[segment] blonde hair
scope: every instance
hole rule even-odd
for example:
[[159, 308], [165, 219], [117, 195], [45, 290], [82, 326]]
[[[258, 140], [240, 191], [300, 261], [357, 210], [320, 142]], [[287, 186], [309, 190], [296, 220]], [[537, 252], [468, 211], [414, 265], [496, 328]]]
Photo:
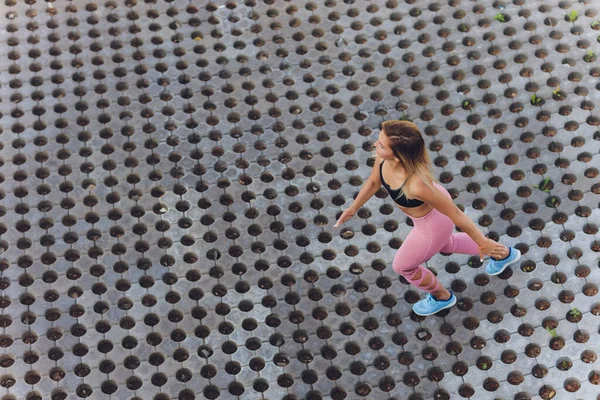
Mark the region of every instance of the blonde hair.
[[392, 151], [399, 161], [399, 163], [406, 172], [407, 176], [404, 186], [400, 191], [399, 196], [405, 195], [407, 199], [412, 199], [412, 194], [409, 185], [415, 178], [422, 180], [430, 189], [434, 190], [433, 182], [438, 182], [433, 173], [433, 167], [427, 151], [423, 137], [417, 126], [413, 122], [402, 120], [389, 120], [382, 123], [382, 130], [387, 135]]

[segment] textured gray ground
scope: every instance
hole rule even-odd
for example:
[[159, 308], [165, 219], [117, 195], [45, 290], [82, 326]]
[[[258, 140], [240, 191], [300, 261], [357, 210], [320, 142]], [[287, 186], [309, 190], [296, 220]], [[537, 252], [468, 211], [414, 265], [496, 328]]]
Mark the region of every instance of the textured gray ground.
[[[596, 53], [600, 53], [598, 4], [592, 1], [304, 1], [260, 0], [204, 2], [166, 1], [65, 1], [5, 0], [0, 8], [1, 214], [1, 270], [0, 395], [2, 399], [358, 399], [595, 399], [600, 391], [598, 291], [600, 120], [594, 106], [600, 101]], [[492, 237], [522, 250], [522, 260], [498, 277], [487, 277], [477, 259], [462, 255], [437, 255], [426, 264], [460, 297], [457, 308], [421, 319], [410, 311], [419, 294], [400, 281], [389, 263], [411, 226], [382, 189], [342, 230], [331, 225], [349, 204], [370, 172], [370, 150], [382, 120], [409, 116], [424, 132], [438, 176], [460, 206]]]

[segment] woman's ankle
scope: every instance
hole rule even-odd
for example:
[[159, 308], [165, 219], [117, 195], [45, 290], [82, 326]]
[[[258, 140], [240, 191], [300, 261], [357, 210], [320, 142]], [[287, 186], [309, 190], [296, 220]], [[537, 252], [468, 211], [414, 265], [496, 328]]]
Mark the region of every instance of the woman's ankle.
[[443, 300], [443, 301], [447, 300], [451, 297], [451, 293], [447, 290], [444, 288], [441, 289], [431, 294], [438, 300]]

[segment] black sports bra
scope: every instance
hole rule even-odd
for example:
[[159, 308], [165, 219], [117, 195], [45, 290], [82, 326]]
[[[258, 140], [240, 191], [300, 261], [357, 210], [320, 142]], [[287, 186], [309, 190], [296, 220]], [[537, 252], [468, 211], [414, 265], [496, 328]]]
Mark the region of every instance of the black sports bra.
[[382, 166], [385, 160], [380, 163], [380, 171], [381, 181], [384, 186], [394, 201], [399, 205], [403, 207], [410, 208], [415, 208], [421, 206], [425, 202], [415, 199], [408, 200], [403, 193], [400, 197], [399, 195], [400, 191], [403, 187], [406, 182], [406, 180], [399, 189], [392, 189], [384, 180], [382, 172]]

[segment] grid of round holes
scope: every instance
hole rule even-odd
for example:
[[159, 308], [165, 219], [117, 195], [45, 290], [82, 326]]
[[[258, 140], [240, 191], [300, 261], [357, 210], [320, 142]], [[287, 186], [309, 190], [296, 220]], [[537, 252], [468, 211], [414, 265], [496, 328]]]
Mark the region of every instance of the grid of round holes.
[[[542, 207], [553, 208], [552, 223], [564, 226], [561, 239], [572, 244], [566, 254], [548, 254], [543, 260], [552, 267], [562, 259], [580, 260], [587, 249], [598, 252], [597, 225], [589, 219], [592, 209], [583, 194], [598, 194], [598, 184], [575, 190], [575, 185], [598, 178], [589, 149], [598, 141], [598, 132], [578, 135], [569, 140], [578, 163], [587, 164], [582, 176], [575, 173], [560, 141], [542, 141], [528, 128], [548, 121], [556, 101], [559, 116], [566, 117], [562, 128], [547, 124], [541, 135], [548, 138], [596, 125], [594, 90], [583, 85], [585, 75], [556, 76], [544, 33], [555, 27], [549, 37], [557, 54], [569, 54], [561, 63], [592, 63], [594, 43], [580, 38], [596, 16], [594, 8], [580, 8], [575, 22], [570, 1], [558, 5], [568, 25], [561, 22], [547, 5], [528, 10], [522, 1], [495, 2], [492, 7], [449, 1], [450, 13], [440, 3], [418, 4], [414, 1], [361, 5], [351, 1], [309, 2], [278, 7], [275, 1], [210, 3], [202, 8], [192, 5], [176, 9], [173, 2], [135, 1], [80, 4], [6, 0], [6, 19], [9, 67], [6, 87], [11, 97], [1, 147], [11, 149], [10, 172], [2, 173], [4, 209], [2, 227], [4, 250], [25, 252], [16, 257], [17, 279], [2, 275], [2, 290], [18, 284], [25, 293], [18, 299], [3, 298], [3, 310], [16, 300], [28, 309], [19, 317], [27, 331], [21, 338], [30, 347], [21, 354], [30, 367], [22, 381], [33, 386], [48, 372], [60, 384], [64, 370], [37, 371], [36, 324], [42, 314], [53, 325], [45, 334], [56, 343], [47, 356], [56, 361], [69, 352], [78, 359], [75, 373], [83, 379], [75, 392], [82, 398], [97, 390], [109, 395], [119, 390], [112, 375], [115, 350], [109, 340], [97, 345], [104, 357], [100, 370], [110, 376], [97, 388], [86, 382], [90, 348], [83, 342], [90, 328], [79, 322], [63, 333], [56, 322], [67, 315], [77, 319], [89, 312], [79, 303], [87, 271], [78, 264], [110, 254], [111, 263], [92, 263], [94, 312], [103, 317], [111, 310], [119, 310], [120, 345], [130, 352], [123, 364], [134, 373], [125, 386], [132, 391], [144, 383], [135, 373], [142, 361], [131, 352], [141, 340], [126, 333], [141, 320], [152, 331], [144, 340], [154, 348], [150, 362], [157, 370], [149, 381], [155, 386], [165, 386], [171, 373], [160, 369], [166, 355], [159, 346], [167, 337], [179, 343], [188, 336], [180, 327], [186, 295], [196, 303], [192, 312], [201, 322], [208, 311], [200, 302], [206, 296], [244, 295], [254, 284], [265, 290], [264, 307], [273, 308], [278, 304], [270, 290], [280, 282], [263, 275], [259, 281], [249, 279], [250, 263], [236, 263], [233, 279], [219, 261], [225, 255], [241, 257], [245, 250], [237, 241], [245, 232], [236, 227], [234, 184], [226, 156], [233, 149], [239, 174], [238, 183], [247, 187], [240, 198], [250, 205], [261, 194], [269, 200], [301, 194], [303, 178], [317, 175], [312, 165], [295, 170], [293, 145], [322, 141], [319, 155], [306, 148], [297, 155], [306, 163], [318, 156], [329, 159], [326, 169], [333, 178], [319, 186], [345, 193], [331, 201], [337, 207], [349, 200], [344, 175], [358, 167], [358, 143], [367, 151], [371, 143], [349, 140], [352, 125], [366, 138], [372, 102], [379, 102], [374, 114], [393, 117], [396, 112], [414, 113], [404, 98], [414, 98], [420, 114], [412, 116], [424, 130], [437, 167], [448, 167], [439, 179], [451, 186], [460, 175], [476, 209], [485, 211], [489, 201], [478, 196], [485, 172], [493, 173], [488, 185], [500, 189], [493, 201], [506, 206], [498, 218], [510, 222], [506, 234], [517, 239], [526, 226], [541, 233], [536, 243], [518, 243], [524, 254], [534, 244], [543, 249], [551, 246]], [[251, 333], [256, 327], [255, 306], [241, 300], [220, 305], [214, 312], [224, 317], [216, 329], [225, 336], [240, 328]], [[306, 206], [295, 201], [286, 209], [273, 203], [266, 209], [272, 233], [303, 231], [312, 222], [298, 213]], [[555, 153], [554, 165], [565, 170], [558, 179], [534, 183], [549, 191], [544, 205], [531, 201], [535, 196], [526, 179], [523, 159], [536, 160], [531, 170], [545, 179], [549, 168], [537, 160], [546, 152]], [[256, 239], [249, 251], [260, 255], [269, 245], [282, 252], [295, 241], [284, 234], [269, 242], [265, 228], [253, 223], [247, 232]], [[506, 71], [509, 59], [524, 67], [517, 74], [528, 79], [538, 70], [549, 75], [545, 83], [530, 80], [523, 88], [511, 86], [515, 77]], [[551, 192], [559, 183], [573, 188], [568, 195], [581, 226], [569, 227], [569, 207]], [[364, 396], [392, 385], [386, 378], [378, 387], [362, 381], [353, 389], [336, 387], [331, 396], [340, 397], [349, 389]], [[306, 190], [316, 197], [308, 206], [319, 213], [314, 223], [321, 228], [331, 215], [320, 214], [323, 204], [316, 179]], [[295, 306], [302, 296], [290, 288], [301, 276], [291, 273], [281, 276], [287, 306]], [[220, 367], [211, 363], [213, 348], [199, 346], [196, 352], [206, 362], [199, 375], [210, 380]], [[167, 335], [152, 329], [164, 320], [155, 307], [162, 296], [172, 307], [166, 318], [174, 327]], [[485, 292], [479, 300], [491, 308], [486, 318], [494, 324], [502, 321], [494, 293]], [[500, 154], [485, 141], [492, 135], [476, 127], [486, 119], [494, 120], [492, 132], [503, 137], [498, 146], [507, 154]], [[172, 357], [183, 365], [174, 379], [186, 383], [189, 378], [189, 349], [182, 349]], [[46, 266], [40, 280], [49, 288], [37, 299], [32, 289], [36, 261]], [[355, 327], [322, 325], [316, 336], [325, 341], [335, 331], [351, 336]], [[515, 195], [503, 191], [502, 157], [513, 181], [522, 182]], [[271, 314], [264, 321], [273, 330], [268, 342], [281, 349], [282, 340], [275, 330], [283, 321]], [[304, 315], [294, 308], [287, 317], [296, 324], [295, 342], [302, 343]], [[285, 165], [282, 178], [290, 184], [280, 191], [268, 186], [277, 176], [269, 166]], [[144, 318], [136, 319], [133, 295], [136, 284], [143, 289]], [[121, 295], [115, 307], [106, 300], [112, 288], [101, 281], [108, 276], [117, 276], [114, 287]], [[487, 53], [495, 58], [491, 68], [483, 63], [482, 54], [470, 48], [487, 41]], [[244, 32], [234, 24], [243, 20], [251, 21], [252, 44], [241, 40]], [[480, 143], [474, 152], [467, 151], [470, 139], [456, 131], [466, 126]], [[353, 290], [362, 293], [370, 290], [359, 267]], [[76, 336], [78, 343], [68, 350], [57, 345], [64, 335]], [[526, 281], [527, 290], [538, 291], [547, 283], [535, 277]], [[263, 211], [251, 206], [243, 210], [244, 218], [255, 221]], [[201, 323], [194, 334], [203, 340], [215, 327]], [[586, 280], [582, 285], [583, 295], [594, 296], [598, 286]], [[167, 270], [179, 261], [188, 265], [182, 277]], [[200, 240], [211, 245], [206, 254], [197, 254], [192, 245]], [[220, 350], [231, 355], [243, 344], [227, 341]], [[105, 336], [112, 326], [103, 319], [92, 328]], [[557, 270], [549, 277], [552, 284], [562, 285], [567, 277]], [[533, 117], [520, 115], [529, 102], [541, 110]], [[356, 356], [349, 372], [359, 376], [365, 367]], [[191, 287], [203, 276], [215, 283], [202, 290]], [[580, 262], [574, 273], [585, 280], [591, 268]], [[589, 113], [583, 121], [568, 118], [577, 107]], [[479, 325], [479, 317], [468, 317], [461, 323], [470, 330]], [[245, 124], [257, 138], [250, 142], [240, 140]], [[311, 369], [299, 380], [308, 385], [319, 375]], [[518, 269], [530, 274], [536, 265], [526, 258]], [[355, 306], [341, 302], [333, 312], [344, 315]], [[242, 312], [241, 328], [229, 323], [227, 317]], [[573, 339], [584, 344], [590, 332], [578, 329]], [[199, 259], [215, 262], [206, 272], [195, 267]], [[283, 388], [295, 382], [286, 372], [277, 380]], [[504, 295], [514, 298], [523, 287], [506, 286]], [[418, 385], [418, 378], [411, 373], [402, 379], [408, 387]], [[332, 239], [331, 234], [324, 231], [316, 240], [325, 247]], [[316, 286], [306, 297], [316, 302], [324, 295]], [[232, 360], [225, 371], [236, 377], [241, 367]], [[2, 313], [2, 327], [16, 326], [10, 314]], [[252, 369], [263, 370], [264, 361], [257, 357], [249, 360]], [[498, 216], [485, 214], [478, 223], [488, 227]], [[506, 50], [495, 43], [501, 35], [512, 38]], [[451, 286], [460, 294], [468, 284], [457, 278]], [[464, 297], [458, 310], [468, 311], [475, 300]], [[362, 346], [351, 343], [343, 350], [354, 357]], [[558, 299], [569, 304], [574, 292], [564, 289]], [[203, 391], [210, 398], [221, 390], [211, 383]], [[467, 97], [458, 105], [449, 100], [454, 91]], [[269, 382], [255, 381], [253, 390], [268, 391]], [[378, 289], [391, 286], [389, 275], [377, 280]], [[8, 374], [1, 382], [6, 387], [21, 383]], [[210, 171], [217, 173], [216, 192], [210, 192]], [[366, 300], [355, 307], [366, 313], [375, 305]], [[15, 338], [5, 331], [1, 343], [12, 347]], [[290, 257], [279, 257], [276, 266], [289, 269]], [[477, 360], [477, 367], [488, 370], [495, 360]], [[444, 373], [435, 368], [427, 377], [435, 383]], [[551, 349], [561, 349], [565, 338], [552, 338]], [[198, 224], [208, 230], [201, 238], [191, 233]], [[327, 270], [329, 279], [340, 279], [341, 273], [333, 267]], [[72, 299], [67, 308], [54, 307], [61, 297]], [[309, 238], [301, 234], [294, 245], [306, 248]], [[439, 26], [436, 37], [423, 31], [429, 24]], [[529, 218], [517, 224], [517, 204]], [[267, 153], [271, 143], [278, 148], [277, 162]], [[473, 283], [484, 287], [490, 280], [478, 274]], [[250, 337], [244, 346], [257, 349], [263, 345]], [[543, 320], [544, 328], [555, 329], [559, 320]], [[323, 320], [328, 312], [317, 306], [313, 315]], [[572, 311], [564, 319], [576, 323], [582, 316]], [[518, 141], [530, 146], [524, 155], [516, 151]], [[474, 86], [464, 82], [470, 74], [481, 77]], [[236, 76], [245, 78], [240, 92], [232, 82]], [[491, 378], [482, 384], [490, 391], [499, 383]], [[302, 278], [314, 284], [320, 278], [311, 272]], [[412, 364], [410, 353], [400, 352], [404, 365]], [[436, 352], [429, 347], [422, 357], [435, 360]], [[348, 246], [346, 252], [354, 257], [363, 248]], [[182, 182], [192, 175], [196, 193]], [[288, 366], [287, 353], [277, 358], [279, 366]], [[510, 135], [508, 122], [521, 131], [521, 136]], [[569, 378], [564, 389], [573, 390], [579, 383]], [[341, 373], [332, 358], [330, 377]], [[514, 306], [510, 311], [521, 318], [526, 310]], [[518, 334], [531, 336], [531, 327], [523, 325]], [[451, 169], [453, 158], [464, 165], [457, 172]], [[454, 327], [448, 323], [441, 332], [451, 337]], [[357, 187], [363, 180], [350, 175], [349, 184]], [[232, 377], [231, 395], [242, 390]], [[547, 308], [547, 299], [541, 297], [534, 307]], [[12, 367], [13, 356], [5, 356], [2, 366]], [[566, 34], [577, 38], [575, 47], [567, 44]], [[281, 214], [290, 211], [294, 216], [289, 225]], [[312, 354], [300, 356], [313, 369]], [[496, 341], [506, 340], [506, 331], [497, 331]], [[403, 348], [404, 338], [396, 335], [393, 343]], [[410, 78], [408, 86], [402, 87], [401, 72]], [[506, 14], [505, 22], [494, 19], [499, 10]], [[376, 351], [380, 345], [377, 335], [369, 347]], [[47, 37], [38, 37], [43, 25], [50, 30]], [[277, 119], [278, 123], [265, 129], [262, 122]], [[107, 232], [98, 228], [104, 220], [111, 223]], [[250, 60], [254, 52], [261, 62], [258, 68]], [[411, 31], [419, 32], [416, 41], [406, 39]], [[588, 363], [596, 357], [588, 352], [581, 359]], [[414, 292], [407, 292], [407, 302], [417, 301]], [[598, 77], [600, 70], [592, 66], [588, 75]], [[484, 105], [488, 117], [476, 111], [477, 105]], [[523, 377], [514, 372], [509, 379], [518, 383]], [[377, 324], [368, 319], [365, 326], [376, 331]], [[534, 53], [524, 51], [528, 43], [538, 48]], [[461, 48], [468, 60], [452, 55]], [[218, 239], [224, 235], [231, 243], [221, 246]], [[193, 160], [193, 168], [184, 169], [185, 159]], [[52, 395], [58, 399], [66, 393], [60, 388]], [[492, 89], [504, 84], [502, 97]], [[465, 384], [460, 394], [467, 395], [472, 388]], [[450, 262], [445, 269], [457, 272], [457, 266]], [[188, 387], [178, 394], [191, 399]], [[383, 247], [377, 245], [366, 247], [378, 253]], [[389, 69], [386, 76], [379, 74], [379, 66]], [[236, 49], [233, 56], [223, 55], [228, 48]], [[501, 107], [503, 99], [512, 99], [507, 108]], [[85, 242], [85, 252], [72, 245]], [[196, 204], [202, 213], [191, 218]], [[331, 248], [322, 257], [336, 257]], [[452, 341], [452, 354], [458, 354], [456, 342]], [[63, 260], [69, 267], [54, 270]], [[27, 398], [42, 396], [33, 389]], [[3, 260], [3, 271], [14, 266]], [[411, 67], [402, 71], [399, 59]], [[133, 279], [128, 271], [143, 271]], [[540, 346], [526, 349], [533, 356]], [[555, 389], [543, 386], [544, 396]], [[299, 67], [299, 75], [285, 74]], [[127, 64], [128, 53], [137, 64]], [[553, 94], [541, 96], [547, 86]], [[373, 235], [371, 225], [362, 234]], [[30, 129], [33, 140], [23, 139]], [[116, 121], [122, 129], [108, 128]], [[335, 294], [347, 291], [336, 285]], [[324, 40], [331, 32], [337, 40]], [[381, 53], [381, 64], [372, 61]], [[105, 129], [89, 129], [97, 123]], [[501, 362], [515, 358], [509, 353]], [[437, 90], [424, 94], [430, 85]]]

